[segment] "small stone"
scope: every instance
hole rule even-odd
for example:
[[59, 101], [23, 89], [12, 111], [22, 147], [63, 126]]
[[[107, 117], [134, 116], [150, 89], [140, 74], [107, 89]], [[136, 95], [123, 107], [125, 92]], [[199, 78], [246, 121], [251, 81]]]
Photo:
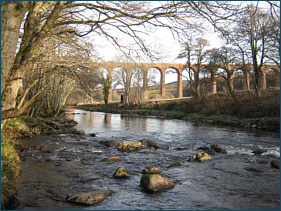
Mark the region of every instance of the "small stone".
[[196, 156], [196, 159], [200, 162], [208, 161], [212, 161], [212, 159], [207, 153], [203, 152], [200, 153], [199, 152]]
[[53, 151], [46, 146], [47, 145], [41, 144], [37, 146], [36, 149], [37, 150], [38, 150], [43, 153], [51, 153], [49, 152]]
[[142, 146], [140, 145], [142, 145], [140, 141], [126, 141], [120, 145], [118, 150], [120, 151], [124, 151], [123, 152], [136, 150], [138, 148]]
[[265, 152], [267, 151], [263, 149], [258, 149], [253, 151], [252, 152], [252, 153], [260, 155], [264, 153]]
[[217, 155], [216, 151], [213, 149], [208, 149], [206, 152], [207, 154], [212, 155]]
[[82, 193], [80, 193], [68, 196], [66, 198], [67, 201], [74, 203], [88, 205], [92, 205], [100, 202], [104, 200], [110, 193], [106, 191], [101, 190], [97, 190], [95, 191], [88, 192]]
[[198, 154], [191, 157], [188, 161], [193, 161], [195, 160], [200, 162], [207, 161], [212, 161], [212, 158], [205, 152], [199, 152]]
[[91, 134], [90, 135], [90, 136], [95, 137], [97, 136], [95, 135], [97, 134], [93, 133]]
[[104, 141], [100, 141], [100, 143], [108, 147], [117, 147], [121, 144], [117, 141], [115, 140], [108, 140]]
[[216, 147], [213, 148], [215, 152], [217, 152], [223, 154], [227, 154], [227, 152], [224, 148], [216, 146]]
[[145, 168], [142, 172], [142, 174], [157, 174], [163, 171], [161, 168], [155, 167], [150, 167], [152, 166]]
[[167, 177], [163, 177], [158, 174], [146, 174], [144, 175], [143, 175], [140, 182], [142, 187], [144, 191], [149, 192], [154, 192], [163, 189], [171, 188], [175, 186], [174, 182], [168, 178]]
[[280, 160], [275, 160], [271, 161], [271, 167], [275, 168], [280, 170]]
[[125, 169], [121, 167], [119, 167], [115, 172], [113, 176], [115, 178], [129, 178], [131, 176], [126, 169]]
[[183, 162], [182, 161], [178, 161], [174, 163], [167, 167], [169, 168], [173, 167], [182, 166], [183, 164]]
[[107, 162], [115, 162], [122, 161], [124, 160], [120, 157], [118, 156], [111, 156], [113, 157], [109, 157], [102, 160], [102, 161]]

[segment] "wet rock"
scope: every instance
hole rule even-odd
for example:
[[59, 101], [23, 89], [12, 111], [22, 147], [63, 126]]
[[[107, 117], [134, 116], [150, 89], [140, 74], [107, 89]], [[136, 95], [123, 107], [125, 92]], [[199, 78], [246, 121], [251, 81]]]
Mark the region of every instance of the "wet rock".
[[274, 172], [279, 170], [271, 168], [263, 167], [245, 167], [244, 169], [248, 171], [256, 172], [260, 172], [258, 173], [263, 172]]
[[280, 160], [275, 160], [271, 161], [271, 167], [275, 168], [280, 170]]
[[167, 167], [169, 168], [173, 167], [182, 166], [183, 164], [183, 162], [182, 161], [178, 161], [174, 163]]
[[108, 147], [117, 147], [121, 144], [117, 141], [115, 140], [107, 140], [106, 141], [102, 141], [98, 142]]
[[157, 174], [163, 171], [161, 168], [155, 167], [149, 166], [151, 167], [146, 167], [142, 172], [142, 174]]
[[191, 157], [188, 161], [197, 161], [201, 162], [208, 161], [212, 161], [212, 158], [205, 152], [199, 152], [198, 154]]
[[223, 148], [218, 146], [213, 147], [211, 148], [216, 152], [223, 154], [228, 154], [226, 150], [226, 149]]
[[108, 196], [111, 194], [107, 191], [100, 190], [96, 190], [96, 191], [87, 192], [83, 193], [80, 193], [68, 196], [66, 198], [67, 201], [74, 203], [88, 205], [92, 205], [98, 203], [102, 201]]
[[138, 149], [142, 145], [140, 141], [126, 141], [120, 145], [118, 149], [118, 150], [123, 152], [132, 151]]
[[252, 153], [260, 155], [264, 153], [265, 152], [267, 151], [263, 149], [258, 149], [253, 151], [252, 152]]
[[36, 149], [37, 150], [38, 150], [43, 153], [49, 153], [53, 150], [49, 149], [49, 147], [45, 146], [47, 145], [41, 144], [37, 146]]
[[141, 181], [140, 182], [142, 187], [144, 191], [149, 192], [154, 192], [163, 189], [171, 188], [175, 186], [174, 182], [168, 178], [167, 177], [163, 177], [158, 174], [145, 174], [141, 177]]
[[121, 167], [119, 167], [115, 172], [113, 176], [115, 178], [129, 178], [131, 176], [126, 169], [125, 169]]
[[140, 141], [142, 146], [145, 146], [149, 148], [153, 148], [152, 147], [157, 150], [158, 149], [168, 150], [169, 148], [169, 146], [162, 141], [162, 140], [154, 138], [144, 138], [146, 139], [141, 139]]
[[207, 152], [206, 153], [210, 155], [217, 155], [216, 151], [213, 149], [209, 149], [205, 151]]
[[121, 157], [117, 156], [113, 156], [106, 158], [101, 161], [108, 162], [114, 162], [123, 161], [123, 159]]
[[89, 135], [92, 137], [96, 137], [96, 135], [97, 134], [93, 133]]

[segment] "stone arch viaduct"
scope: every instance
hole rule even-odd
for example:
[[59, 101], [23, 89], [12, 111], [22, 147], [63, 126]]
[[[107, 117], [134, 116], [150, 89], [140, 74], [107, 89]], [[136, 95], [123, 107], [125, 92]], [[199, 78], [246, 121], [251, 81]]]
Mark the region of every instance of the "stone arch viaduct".
[[[183, 71], [187, 68], [187, 64], [167, 63], [131, 63], [99, 62], [95, 62], [90, 65], [95, 68], [104, 68], [110, 73], [116, 68], [120, 68], [124, 70], [128, 73], [131, 69], [136, 68], [140, 68], [143, 72], [143, 85], [145, 88], [145, 93], [144, 95], [147, 100], [148, 98], [148, 91], [147, 87], [148, 81], [148, 71], [153, 68], [158, 69], [160, 72], [161, 77], [160, 80], [160, 92], [162, 97], [165, 96], [165, 74], [168, 69], [172, 69], [176, 70], [178, 76], [177, 79], [177, 98], [183, 98], [183, 90], [182, 75]], [[276, 84], [280, 84], [280, 68], [276, 65], [263, 65], [261, 72], [260, 81], [260, 89], [266, 89], [266, 73], [270, 70], [274, 71], [276, 78]], [[210, 93], [213, 94], [217, 93], [216, 82], [216, 78], [212, 76], [222, 67], [218, 66], [211, 71], [211, 83]], [[243, 74], [243, 89], [245, 90], [250, 89], [250, 78], [248, 72], [242, 70]], [[230, 70], [236, 69], [237, 70], [241, 70], [241, 65], [229, 65], [228, 68]], [[247, 67], [248, 71], [253, 69], [253, 65], [248, 65]], [[191, 65], [194, 72], [198, 71], [195, 65]], [[200, 68], [207, 68], [208, 66], [203, 64]]]

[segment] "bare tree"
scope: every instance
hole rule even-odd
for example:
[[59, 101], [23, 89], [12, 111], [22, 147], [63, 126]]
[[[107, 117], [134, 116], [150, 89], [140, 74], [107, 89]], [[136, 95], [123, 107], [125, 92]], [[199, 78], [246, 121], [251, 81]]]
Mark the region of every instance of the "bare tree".
[[218, 72], [217, 70], [217, 75], [221, 77], [226, 81], [227, 87], [228, 90], [232, 97], [235, 102], [238, 102], [238, 100], [233, 89], [233, 75], [236, 68], [234, 68], [237, 60], [235, 55], [237, 54], [235, 49], [226, 47], [221, 47], [219, 50], [219, 63], [221, 64], [221, 68]]
[[240, 64], [245, 64], [246, 60], [250, 59], [248, 64], [252, 64], [253, 66], [255, 80], [254, 81], [254, 86], [256, 95], [260, 95], [259, 87], [260, 85], [260, 77], [262, 70], [263, 65], [269, 60], [273, 61], [277, 61], [280, 57], [278, 52], [280, 52], [279, 45], [280, 47], [280, 38], [275, 38], [275, 32], [278, 36], [280, 33], [279, 25], [277, 28], [276, 20], [275, 22], [269, 12], [263, 11], [258, 7], [253, 5], [248, 5], [238, 16], [236, 25], [225, 27], [229, 30], [224, 35], [230, 44], [232, 44], [238, 48], [240, 53]]
[[200, 71], [202, 71], [203, 67], [203, 63], [206, 57], [206, 51], [205, 47], [209, 45], [208, 41], [205, 39], [201, 38], [197, 38], [193, 41], [192, 37], [191, 37], [184, 43], [183, 44], [183, 51], [179, 54], [178, 58], [187, 58], [187, 63], [186, 61], [187, 66], [186, 71], [187, 69], [188, 75], [187, 79], [191, 87], [195, 98], [200, 96], [200, 90], [199, 92], [200, 84]]

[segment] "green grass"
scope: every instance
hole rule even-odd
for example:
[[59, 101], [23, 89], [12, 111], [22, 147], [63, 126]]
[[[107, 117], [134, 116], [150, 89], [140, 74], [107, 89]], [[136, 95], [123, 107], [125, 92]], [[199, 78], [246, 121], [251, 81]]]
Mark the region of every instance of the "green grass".
[[15, 145], [18, 144], [13, 140], [9, 138], [1, 136], [1, 208], [4, 208], [5, 206], [8, 202], [11, 197], [16, 194], [16, 186], [18, 178], [20, 172], [20, 168], [18, 164], [20, 160], [18, 154], [15, 149]]

